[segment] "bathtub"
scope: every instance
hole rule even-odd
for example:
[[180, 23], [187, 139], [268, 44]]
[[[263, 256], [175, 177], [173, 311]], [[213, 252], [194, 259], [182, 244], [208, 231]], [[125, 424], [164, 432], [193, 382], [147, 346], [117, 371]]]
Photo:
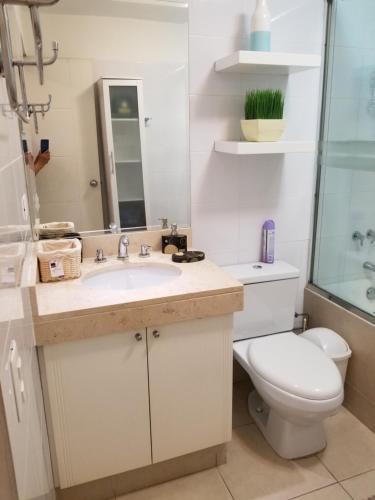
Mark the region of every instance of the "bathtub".
[[370, 287], [375, 287], [375, 279], [360, 279], [356, 280], [346, 281], [342, 282], [324, 285], [326, 291], [364, 311], [375, 317], [375, 300], [368, 300], [366, 293]]

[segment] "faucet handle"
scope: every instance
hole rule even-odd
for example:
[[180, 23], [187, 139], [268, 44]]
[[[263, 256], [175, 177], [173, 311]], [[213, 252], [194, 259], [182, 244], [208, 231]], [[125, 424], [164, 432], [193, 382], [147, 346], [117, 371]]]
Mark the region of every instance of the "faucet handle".
[[149, 251], [152, 247], [146, 244], [141, 244], [140, 249], [139, 257], [149, 257], [151, 255]]
[[161, 221], [162, 229], [168, 229], [168, 218], [166, 217], [162, 217], [157, 220]]
[[372, 245], [375, 241], [375, 231], [371, 229], [369, 229], [366, 234], [367, 239], [371, 241], [370, 242]]
[[365, 238], [365, 235], [363, 234], [359, 231], [355, 231], [352, 235], [352, 239], [355, 241], [360, 241], [360, 245], [363, 246]]
[[117, 224], [115, 222], [111, 222], [109, 225], [109, 228], [112, 234], [115, 234], [119, 232], [119, 230]]
[[100, 248], [96, 250], [96, 257], [94, 261], [94, 262], [99, 263], [105, 262], [107, 260], [105, 256], [104, 257], [104, 253], [103, 249]]

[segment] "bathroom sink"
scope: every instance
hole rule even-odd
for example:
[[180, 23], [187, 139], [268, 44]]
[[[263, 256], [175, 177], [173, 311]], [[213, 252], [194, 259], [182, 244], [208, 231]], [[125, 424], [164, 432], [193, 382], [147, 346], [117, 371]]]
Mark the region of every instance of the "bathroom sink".
[[155, 264], [125, 264], [123, 265], [109, 268], [93, 272], [85, 276], [82, 281], [84, 285], [93, 288], [111, 290], [127, 290], [143, 288], [161, 285], [167, 283], [177, 277], [181, 274], [181, 270], [171, 265]]

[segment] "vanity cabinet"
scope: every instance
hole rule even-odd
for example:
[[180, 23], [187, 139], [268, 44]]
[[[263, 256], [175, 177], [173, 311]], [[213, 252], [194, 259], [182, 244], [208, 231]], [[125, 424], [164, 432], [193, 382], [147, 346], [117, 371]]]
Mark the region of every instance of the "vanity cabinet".
[[55, 474], [61, 489], [166, 460], [229, 441], [231, 436], [232, 364], [232, 314], [218, 317], [201, 319], [149, 328], [135, 332], [128, 332], [42, 347], [42, 373], [48, 406], [50, 433], [53, 437]]
[[47, 393], [50, 433], [53, 437], [55, 474], [60, 487], [64, 488], [150, 464], [151, 458], [146, 337], [146, 332], [128, 332], [43, 347], [42, 363]]
[[232, 379], [232, 316], [219, 317], [197, 320], [148, 329], [148, 349], [151, 427], [153, 456], [153, 463], [163, 461], [195, 451], [229, 441], [231, 437]]

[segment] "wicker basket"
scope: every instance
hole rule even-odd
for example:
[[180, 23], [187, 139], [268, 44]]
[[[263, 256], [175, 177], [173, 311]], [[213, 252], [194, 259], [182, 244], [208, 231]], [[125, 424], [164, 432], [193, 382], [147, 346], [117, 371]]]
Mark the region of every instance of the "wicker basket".
[[39, 234], [43, 236], [50, 237], [60, 237], [67, 233], [73, 233], [75, 228], [74, 223], [70, 222], [51, 222], [49, 223], [41, 224], [39, 228]]
[[77, 239], [57, 239], [55, 240], [48, 240], [40, 241], [37, 254], [38, 255], [40, 275], [42, 282], [50, 282], [71, 279], [80, 277], [81, 251], [81, 242]]

